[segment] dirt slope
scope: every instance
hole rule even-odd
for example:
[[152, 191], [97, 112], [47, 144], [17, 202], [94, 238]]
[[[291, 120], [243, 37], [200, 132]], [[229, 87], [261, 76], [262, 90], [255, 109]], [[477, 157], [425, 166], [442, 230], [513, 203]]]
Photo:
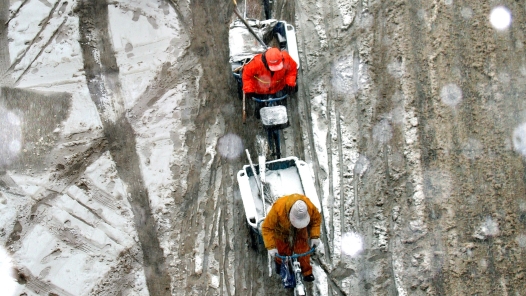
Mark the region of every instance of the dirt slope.
[[[333, 256], [325, 259], [334, 267], [332, 276], [341, 281], [342, 292], [349, 295], [413, 295], [520, 294], [524, 287], [521, 280], [524, 269], [524, 201], [523, 156], [517, 150], [517, 143], [522, 141], [522, 132], [516, 131], [524, 119], [523, 85], [519, 81], [524, 79], [524, 5], [513, 2], [502, 3], [512, 11], [513, 21], [508, 31], [500, 32], [492, 28], [487, 18], [495, 4], [472, 1], [396, 1], [386, 2], [356, 1], [299, 1], [295, 8], [304, 53], [303, 86], [307, 115], [323, 119], [319, 127], [306, 124], [307, 134], [326, 130], [326, 151], [321, 146], [312, 157], [319, 163], [318, 176], [325, 197], [327, 234], [329, 240], [348, 231], [356, 231], [365, 237], [365, 251], [356, 260], [339, 257], [338, 241], [333, 239]], [[325, 107], [318, 111], [314, 106], [317, 95]]]

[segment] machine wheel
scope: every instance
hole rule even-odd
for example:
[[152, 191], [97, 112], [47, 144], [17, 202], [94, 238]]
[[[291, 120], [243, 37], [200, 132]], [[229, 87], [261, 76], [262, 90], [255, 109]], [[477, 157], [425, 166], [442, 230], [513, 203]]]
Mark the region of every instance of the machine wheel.
[[272, 1], [274, 0], [263, 0], [264, 9], [265, 15], [265, 17], [267, 20], [272, 18], [271, 14], [272, 8]]
[[259, 241], [258, 234], [252, 228], [245, 219], [245, 223], [247, 227], [249, 234], [249, 240], [250, 246], [254, 251], [258, 251], [259, 249]]
[[269, 149], [271, 153], [271, 157], [275, 159], [279, 159], [283, 157], [283, 153], [284, 149], [283, 148], [285, 147], [284, 142], [283, 133], [281, 129], [277, 129], [275, 130], [269, 130], [267, 133], [269, 148]]

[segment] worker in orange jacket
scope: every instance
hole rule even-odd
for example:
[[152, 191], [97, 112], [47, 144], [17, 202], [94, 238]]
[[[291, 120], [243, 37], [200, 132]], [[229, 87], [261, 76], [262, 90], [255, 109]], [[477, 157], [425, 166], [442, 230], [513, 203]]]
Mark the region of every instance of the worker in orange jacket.
[[[274, 256], [277, 254], [290, 256], [293, 252], [297, 254], [305, 253], [312, 247], [320, 245], [321, 215], [317, 208], [306, 196], [299, 194], [292, 194], [280, 198], [276, 200], [262, 223], [262, 234], [265, 246], [271, 256], [275, 257], [276, 268], [278, 272], [282, 262], [280, 258]], [[310, 263], [310, 256], [298, 257], [301, 267], [304, 280], [309, 282], [315, 280], [312, 271], [312, 267]], [[310, 237], [310, 248], [308, 241]]]
[[[284, 92], [290, 95], [294, 93], [296, 89], [297, 68], [297, 64], [286, 51], [281, 51], [277, 48], [271, 48], [261, 54], [256, 55], [250, 62], [243, 67], [242, 76], [243, 91], [247, 99], [255, 96], [261, 99], [266, 99], [267, 95], [273, 95], [279, 92]], [[260, 105], [256, 110], [256, 116], [259, 116]]]

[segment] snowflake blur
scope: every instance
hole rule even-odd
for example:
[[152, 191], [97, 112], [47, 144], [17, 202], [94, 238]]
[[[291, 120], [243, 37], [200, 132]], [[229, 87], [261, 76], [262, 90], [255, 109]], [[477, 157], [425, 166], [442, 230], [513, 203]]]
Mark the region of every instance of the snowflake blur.
[[523, 155], [524, 156], [526, 156], [526, 123], [523, 123], [516, 127], [513, 133], [513, 137], [512, 138], [515, 151]]
[[244, 148], [243, 143], [240, 137], [234, 134], [229, 133], [223, 136], [218, 140], [217, 149], [219, 154], [224, 157], [228, 159], [234, 159], [238, 157], [243, 152]]
[[17, 284], [12, 274], [12, 266], [11, 259], [8, 254], [3, 247], [0, 247], [0, 286], [2, 290], [2, 295], [13, 295]]
[[358, 234], [353, 232], [349, 232], [343, 234], [341, 242], [341, 247], [342, 253], [343, 253], [352, 257], [355, 257], [359, 255], [363, 250], [363, 238]]
[[440, 92], [440, 97], [443, 103], [452, 107], [456, 106], [458, 104], [462, 101], [462, 91], [460, 87], [453, 83], [443, 86]]
[[461, 9], [461, 14], [464, 19], [471, 19], [473, 15], [473, 10], [469, 7], [465, 7]]
[[511, 13], [509, 9], [503, 6], [498, 6], [494, 8], [493, 8], [490, 14], [490, 22], [493, 27], [498, 30], [504, 30], [508, 28], [510, 26], [512, 19]]
[[494, 237], [498, 235], [499, 233], [499, 226], [497, 222], [491, 216], [487, 216], [485, 219], [475, 231], [473, 235], [473, 237], [478, 238], [476, 239], [484, 240], [488, 238], [489, 237]]
[[516, 241], [518, 245], [522, 248], [526, 248], [526, 234], [520, 234], [516, 237]]
[[469, 138], [466, 142], [462, 144], [462, 154], [469, 159], [475, 159], [479, 157], [483, 154], [483, 150], [484, 148], [482, 143], [478, 140], [473, 138]]
[[373, 127], [373, 135], [372, 135], [375, 140], [383, 144], [389, 142], [393, 136], [393, 132], [392, 127], [388, 120], [387, 119], [383, 119]]
[[17, 157], [20, 152], [22, 144], [22, 127], [20, 118], [13, 112], [6, 109], [0, 106], [0, 129], [3, 131], [0, 134], [0, 167], [8, 165], [12, 163]]

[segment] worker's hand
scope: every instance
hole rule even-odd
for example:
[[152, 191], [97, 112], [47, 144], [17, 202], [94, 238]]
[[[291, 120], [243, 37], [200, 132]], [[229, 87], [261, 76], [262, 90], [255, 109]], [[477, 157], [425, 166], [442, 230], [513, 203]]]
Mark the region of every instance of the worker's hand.
[[317, 238], [315, 239], [311, 239], [311, 240], [310, 244], [311, 248], [315, 248], [319, 246], [321, 241], [319, 241], [321, 240]]
[[287, 85], [284, 88], [284, 90], [289, 96], [294, 94], [295, 92], [295, 86], [291, 86]]
[[268, 250], [268, 254], [273, 257], [274, 257], [278, 254], [278, 250], [275, 248], [273, 249]]

